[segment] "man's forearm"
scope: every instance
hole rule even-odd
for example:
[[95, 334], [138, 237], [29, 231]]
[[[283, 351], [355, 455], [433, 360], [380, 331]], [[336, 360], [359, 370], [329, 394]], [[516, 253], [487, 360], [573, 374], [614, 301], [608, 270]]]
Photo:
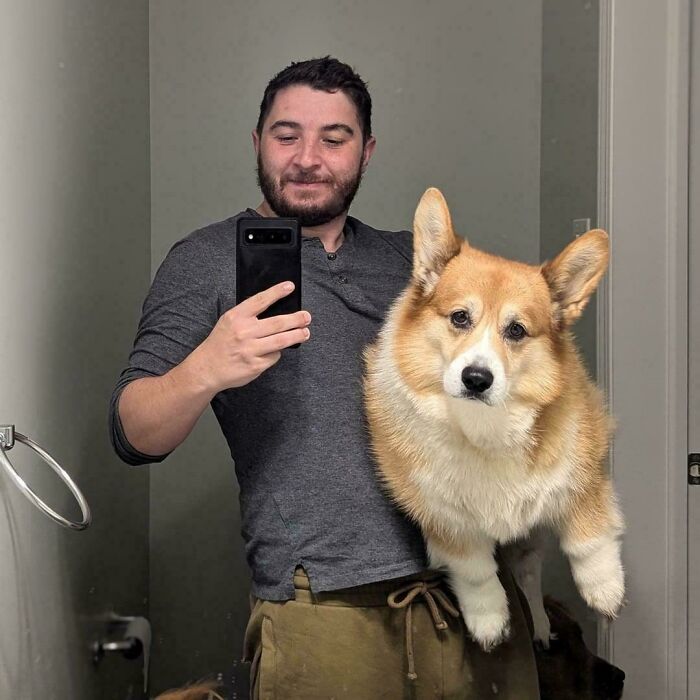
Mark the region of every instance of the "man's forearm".
[[184, 441], [216, 392], [206, 385], [198, 370], [196, 350], [179, 365], [160, 377], [146, 377], [132, 381], [122, 392], [118, 407], [119, 415], [127, 440], [137, 450], [147, 455], [158, 456], [172, 451]]

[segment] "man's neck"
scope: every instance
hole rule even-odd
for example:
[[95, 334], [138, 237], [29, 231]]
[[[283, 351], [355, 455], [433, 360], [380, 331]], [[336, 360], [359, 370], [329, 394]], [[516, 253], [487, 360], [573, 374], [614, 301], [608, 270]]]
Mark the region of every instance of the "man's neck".
[[[307, 237], [317, 237], [322, 243], [326, 252], [334, 252], [342, 245], [344, 238], [343, 230], [347, 216], [347, 211], [327, 223], [319, 226], [311, 227], [302, 227], [302, 236]], [[264, 217], [277, 217], [277, 215], [271, 208], [267, 201], [265, 199], [255, 210]]]

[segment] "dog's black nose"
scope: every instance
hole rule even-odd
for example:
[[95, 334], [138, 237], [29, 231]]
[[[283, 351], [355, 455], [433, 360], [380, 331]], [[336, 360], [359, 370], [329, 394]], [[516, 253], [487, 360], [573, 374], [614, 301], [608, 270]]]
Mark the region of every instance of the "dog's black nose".
[[467, 390], [472, 393], [480, 394], [487, 390], [493, 383], [494, 378], [491, 372], [486, 368], [474, 366], [467, 366], [462, 372], [462, 381]]

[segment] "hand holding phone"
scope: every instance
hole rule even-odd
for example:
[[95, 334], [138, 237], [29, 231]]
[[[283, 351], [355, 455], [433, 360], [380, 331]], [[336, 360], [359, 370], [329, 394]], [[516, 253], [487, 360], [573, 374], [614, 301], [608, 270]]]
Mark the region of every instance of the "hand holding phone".
[[198, 371], [209, 390], [214, 393], [229, 388], [244, 386], [256, 378], [280, 359], [282, 350], [289, 347], [296, 347], [310, 337], [309, 324], [312, 316], [306, 311], [263, 317], [265, 311], [294, 293], [295, 289], [289, 289], [283, 282], [245, 299], [223, 314], [207, 338], [195, 349]]

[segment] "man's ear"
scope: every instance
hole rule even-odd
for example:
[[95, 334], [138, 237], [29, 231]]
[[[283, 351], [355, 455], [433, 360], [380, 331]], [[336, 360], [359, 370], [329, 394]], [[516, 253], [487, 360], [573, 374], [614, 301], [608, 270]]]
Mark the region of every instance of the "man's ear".
[[361, 168], [362, 174], [366, 171], [367, 167], [376, 147], [376, 139], [374, 136], [370, 136], [363, 148], [363, 156]]
[[559, 327], [568, 327], [580, 316], [590, 297], [595, 290], [607, 267], [609, 256], [609, 241], [607, 233], [600, 229], [594, 229], [578, 237], [551, 261], [543, 263], [541, 271], [550, 289], [554, 307], [554, 318]]
[[413, 265], [413, 277], [426, 296], [431, 294], [448, 261], [460, 251], [462, 240], [454, 233], [447, 203], [441, 192], [435, 188], [429, 188], [423, 195], [417, 207], [414, 218], [413, 233], [414, 260]]
[[257, 157], [259, 153], [260, 139], [256, 129], [255, 128], [252, 132], [252, 136], [253, 144], [256, 156]]

